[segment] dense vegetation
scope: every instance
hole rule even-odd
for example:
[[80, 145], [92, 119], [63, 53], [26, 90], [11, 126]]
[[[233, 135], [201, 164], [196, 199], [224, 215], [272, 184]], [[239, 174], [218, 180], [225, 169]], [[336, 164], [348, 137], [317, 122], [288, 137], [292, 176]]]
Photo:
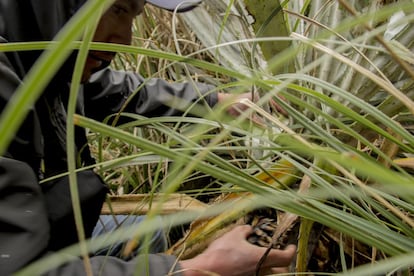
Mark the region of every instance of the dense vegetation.
[[[76, 116], [74, 123], [91, 130], [90, 139], [98, 163], [96, 169], [111, 186], [113, 195], [137, 194], [162, 194], [161, 201], [167, 201], [170, 194], [184, 193], [210, 206], [202, 212], [186, 211], [165, 215], [166, 226], [174, 228], [209, 217], [191, 227], [184, 254], [189, 256], [198, 250], [193, 244], [204, 246], [210, 238], [234, 223], [258, 221], [269, 218], [283, 230], [278, 241], [298, 242], [298, 256], [292, 271], [323, 274], [343, 272], [348, 275], [411, 275], [414, 264], [414, 187], [413, 88], [414, 5], [412, 1], [308, 1], [237, 1], [209, 0], [191, 13], [174, 15], [147, 6], [146, 13], [137, 19], [133, 47], [82, 43], [83, 51], [90, 47], [111, 49], [122, 52], [112, 66], [120, 69], [135, 70], [147, 77], [159, 77], [174, 81], [200, 81], [215, 84], [218, 89], [235, 95], [247, 91], [254, 91], [260, 94], [259, 102], [245, 102], [251, 109], [236, 118], [227, 117], [224, 106], [209, 109], [202, 105], [191, 110], [199, 117], [144, 118], [131, 114], [117, 114], [135, 118], [132, 123], [115, 127]], [[92, 1], [84, 10], [85, 17], [70, 25], [61, 38], [75, 41], [76, 35], [69, 28], [80, 33], [88, 18], [102, 3]], [[162, 207], [150, 209], [148, 221], [139, 228], [117, 233], [116, 238], [149, 232], [157, 226], [150, 218], [162, 212]], [[20, 102], [1, 118], [6, 122], [36, 98], [22, 87]], [[45, 62], [27, 81], [48, 77], [50, 60]], [[53, 45], [50, 52], [65, 56], [65, 51], [78, 44], [65, 43]], [[174, 231], [170, 254], [182, 254], [183, 247]], [[66, 261], [57, 255], [38, 263], [40, 268]], [[1, 123], [0, 145], [8, 144], [4, 129], [9, 126]], [[281, 105], [288, 115], [282, 114], [268, 104], [272, 100]], [[44, 47], [44, 43], [11, 45], [15, 47]], [[260, 125], [247, 120], [254, 115], [261, 118]], [[79, 247], [68, 248], [69, 253], [81, 254]], [[18, 125], [18, 121], [10, 121], [10, 125]], [[101, 246], [94, 242], [90, 248]]]

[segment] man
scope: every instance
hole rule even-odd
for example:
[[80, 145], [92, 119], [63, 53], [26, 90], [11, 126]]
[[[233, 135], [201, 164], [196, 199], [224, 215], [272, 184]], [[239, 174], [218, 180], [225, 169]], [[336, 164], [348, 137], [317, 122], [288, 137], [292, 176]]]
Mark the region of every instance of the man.
[[[56, 74], [30, 112], [0, 162], [0, 275], [8, 275], [24, 267], [47, 254], [78, 242], [67, 178], [63, 177], [39, 186], [39, 180], [67, 171], [66, 152], [66, 106], [68, 87], [76, 55], [75, 51]], [[209, 271], [223, 275], [251, 275], [266, 249], [248, 244], [246, 237], [251, 229], [247, 226], [241, 226], [214, 242], [205, 252], [192, 259], [178, 262], [173, 256], [151, 254], [147, 260], [149, 275], [165, 275], [171, 271], [175, 274], [190, 275], [203, 275], [203, 271]], [[75, 12], [84, 4], [85, 0], [0, 0], [0, 42], [51, 40]], [[123, 72], [116, 72], [107, 68], [115, 53], [90, 51], [84, 69], [82, 81], [87, 83], [93, 73], [98, 72], [80, 95], [79, 113], [99, 120], [119, 110], [127, 97], [144, 81], [139, 75]], [[192, 87], [186, 84], [169, 84], [161, 80], [150, 80], [127, 107], [126, 111], [147, 115], [173, 115], [179, 113], [165, 104], [173, 95], [191, 102], [199, 98]], [[118, 0], [103, 14], [96, 31], [93, 41], [126, 44], [131, 42], [131, 30], [133, 19], [142, 12], [145, 0]], [[0, 53], [0, 108], [2, 111], [40, 54], [39, 50], [26, 52]], [[107, 190], [101, 179], [90, 169], [77, 174], [85, 236], [90, 237], [98, 219]], [[137, 269], [144, 273], [146, 268], [137, 268], [137, 263], [146, 256], [139, 256], [127, 262], [115, 257], [96, 256], [91, 258], [92, 270], [101, 275], [133, 275]], [[294, 248], [290, 247], [284, 251], [272, 250], [263, 266], [267, 272], [284, 270], [294, 255]], [[84, 275], [83, 261], [78, 260], [50, 270], [48, 275]], [[148, 0], [145, 2], [171, 10], [181, 6], [182, 11], [192, 9], [198, 1], [160, 0]], [[76, 134], [76, 144], [79, 151], [87, 142], [83, 132], [78, 130]], [[92, 164], [93, 160], [88, 151], [82, 151], [82, 165]], [[214, 94], [205, 97], [208, 103], [213, 106], [223, 95]], [[210, 90], [210, 86], [198, 84], [198, 89], [204, 95]]]

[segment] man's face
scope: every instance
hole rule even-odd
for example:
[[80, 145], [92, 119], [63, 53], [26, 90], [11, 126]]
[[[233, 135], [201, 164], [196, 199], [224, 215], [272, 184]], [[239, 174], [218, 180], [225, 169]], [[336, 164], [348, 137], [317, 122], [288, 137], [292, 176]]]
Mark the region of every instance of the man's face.
[[[122, 44], [128, 45], [131, 43], [132, 35], [132, 26], [134, 18], [142, 12], [144, 7], [145, 1], [143, 0], [117, 0], [102, 16], [99, 22], [95, 33], [93, 39], [94, 42], [100, 42]], [[109, 65], [116, 53], [112, 52], [94, 51], [90, 51], [84, 67], [82, 82], [86, 82], [90, 78], [91, 74]]]

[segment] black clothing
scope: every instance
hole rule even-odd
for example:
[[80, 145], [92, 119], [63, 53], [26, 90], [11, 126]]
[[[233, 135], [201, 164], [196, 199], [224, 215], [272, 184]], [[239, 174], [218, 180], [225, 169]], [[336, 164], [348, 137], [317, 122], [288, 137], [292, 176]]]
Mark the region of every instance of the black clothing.
[[[47, 246], [50, 235], [47, 211], [44, 196], [36, 182], [36, 176], [31, 168], [25, 163], [11, 159], [0, 157], [0, 271], [0, 275], [6, 276], [24, 267], [50, 250]], [[176, 261], [175, 257], [161, 254], [157, 255], [152, 254], [147, 261], [146, 256], [140, 256], [129, 263], [114, 257], [101, 256], [91, 257], [91, 263], [94, 274], [107, 276], [120, 275], [146, 275], [147, 266], [141, 266], [137, 272], [137, 263], [144, 262], [148, 264], [149, 275], [166, 275], [174, 265]], [[83, 263], [81, 259], [67, 263], [46, 273], [48, 276], [85, 275]], [[65, 237], [60, 233], [61, 240]]]
[[[76, 242], [78, 238], [76, 233], [67, 177], [63, 177], [39, 186], [38, 180], [67, 171], [66, 134], [66, 102], [74, 56], [71, 55], [30, 111], [11, 144], [0, 160], [0, 275], [8, 275], [30, 263], [49, 251], [57, 250]], [[94, 75], [89, 83], [85, 85], [79, 95], [77, 113], [99, 120], [119, 111], [129, 96], [142, 84], [142, 87], [135, 97], [126, 107], [125, 111], [148, 116], [178, 115], [180, 111], [169, 107], [176, 96], [192, 103], [200, 98], [198, 93], [204, 94], [209, 105], [214, 105], [217, 101], [217, 94], [205, 95], [213, 88], [199, 83], [196, 90], [189, 84], [170, 84], [160, 79], [153, 79], [144, 84], [144, 79], [136, 74], [104, 69]], [[85, 1], [81, 0], [0, 0], [0, 43], [51, 40], [67, 21]], [[0, 53], [0, 110], [3, 110], [39, 55], [40, 51]], [[86, 236], [90, 237], [93, 228], [98, 218], [107, 189], [102, 180], [90, 169], [77, 174], [79, 193]], [[134, 262], [128, 263], [112, 258], [92, 258], [93, 267], [103, 275], [130, 275], [135, 268]], [[162, 275], [166, 274], [173, 265], [175, 259], [169, 256], [151, 256], [149, 260], [150, 270]], [[76, 275], [83, 270], [83, 265], [81, 261], [71, 263], [50, 272], [50, 275]], [[75, 138], [77, 149], [81, 149], [87, 142], [83, 129], [77, 129]], [[82, 165], [91, 164], [93, 160], [86, 150], [82, 155]], [[99, 269], [104, 263], [105, 270]]]
[[45, 202], [39, 185], [34, 185], [36, 182], [36, 176], [29, 166], [25, 163], [0, 157], [0, 232], [0, 275], [8, 275], [12, 272], [27, 265], [30, 261], [41, 255], [47, 247], [49, 236], [49, 226]]

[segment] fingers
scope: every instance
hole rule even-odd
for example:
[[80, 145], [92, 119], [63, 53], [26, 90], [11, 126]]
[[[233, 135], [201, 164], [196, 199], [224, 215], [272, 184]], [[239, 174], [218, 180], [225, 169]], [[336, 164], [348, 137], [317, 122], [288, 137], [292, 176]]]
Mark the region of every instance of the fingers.
[[260, 270], [259, 275], [262, 276], [270, 275], [281, 274], [288, 273], [289, 271], [288, 267], [279, 267], [275, 268], [267, 268]]
[[[238, 225], [224, 235], [212, 242], [206, 250], [194, 260], [198, 261], [202, 260], [200, 264], [204, 265], [207, 263], [216, 265], [214, 268], [208, 268], [212, 271], [220, 271], [220, 275], [252, 275], [255, 271], [256, 267], [266, 252], [268, 248], [254, 245], [247, 241], [247, 237], [254, 231], [251, 225]], [[296, 251], [296, 246], [292, 245], [283, 250], [273, 249], [270, 251], [261, 267], [260, 275], [270, 275], [280, 273], [286, 273]], [[209, 258], [215, 261], [206, 262], [204, 258]]]
[[280, 250], [274, 249], [270, 251], [264, 263], [264, 266], [269, 267], [288, 267], [291, 262], [296, 252], [296, 246], [294, 245], [288, 245], [285, 250]]
[[265, 123], [264, 119], [256, 114], [253, 114], [251, 117], [251, 121], [257, 125], [257, 126], [264, 127], [266, 126]]
[[[287, 267], [291, 262], [296, 252], [296, 246], [292, 244], [287, 246], [284, 250], [274, 249], [270, 251], [263, 265], [265, 267]], [[236, 240], [244, 240], [246, 244], [252, 247], [251, 252], [255, 251], [259, 257], [264, 255], [267, 249], [267, 248], [258, 246], [251, 244], [247, 241], [247, 237], [252, 233], [253, 229], [250, 225], [241, 225], [237, 226], [229, 232], [228, 231], [227, 235], [231, 235], [232, 238]]]
[[[227, 102], [229, 105], [227, 112], [232, 116], [237, 116], [244, 112], [248, 107], [240, 102], [242, 101], [240, 100], [247, 99], [256, 104], [260, 98], [258, 93], [247, 92], [240, 94], [236, 95], [225, 93], [218, 93], [218, 102], [222, 103]], [[288, 116], [288, 112], [279, 105], [274, 99], [269, 99], [269, 103], [272, 108], [284, 116]], [[287, 102], [286, 98], [280, 95], [277, 95], [278, 98], [286, 102]]]
[[247, 245], [252, 245], [247, 241], [247, 237], [253, 232], [253, 228], [249, 225], [237, 225], [218, 239], [212, 242], [209, 247], [210, 249], [214, 249], [223, 248], [230, 245], [236, 244], [240, 244], [240, 242], [245, 241]]
[[[286, 272], [286, 269], [290, 264], [296, 252], [296, 245], [289, 245], [283, 250], [273, 249], [269, 252], [265, 261], [263, 264], [263, 268], [274, 269], [278, 273]], [[235, 227], [232, 231], [228, 232], [234, 238], [239, 240], [243, 238], [245, 246], [249, 246], [251, 253], [256, 252], [255, 255], [260, 258], [265, 254], [267, 248], [258, 246], [251, 244], [247, 241], [247, 237], [252, 233], [253, 229], [250, 225], [244, 225]], [[238, 245], [242, 247], [242, 244]]]
[[288, 112], [279, 105], [276, 101], [272, 100], [270, 100], [270, 105], [278, 112], [285, 116], [288, 116]]
[[288, 267], [279, 267], [275, 268], [271, 268], [272, 275], [273, 274], [277, 274], [288, 273], [289, 271]]
[[239, 225], [237, 226], [229, 232], [227, 234], [231, 235], [237, 239], [245, 239], [252, 233], [253, 229], [250, 225]]
[[290, 245], [284, 250], [272, 250], [267, 257], [265, 261], [262, 265], [260, 270], [259, 275], [263, 276], [267, 275], [271, 275], [289, 273], [289, 266], [291, 263], [293, 258], [296, 251], [296, 245]]

